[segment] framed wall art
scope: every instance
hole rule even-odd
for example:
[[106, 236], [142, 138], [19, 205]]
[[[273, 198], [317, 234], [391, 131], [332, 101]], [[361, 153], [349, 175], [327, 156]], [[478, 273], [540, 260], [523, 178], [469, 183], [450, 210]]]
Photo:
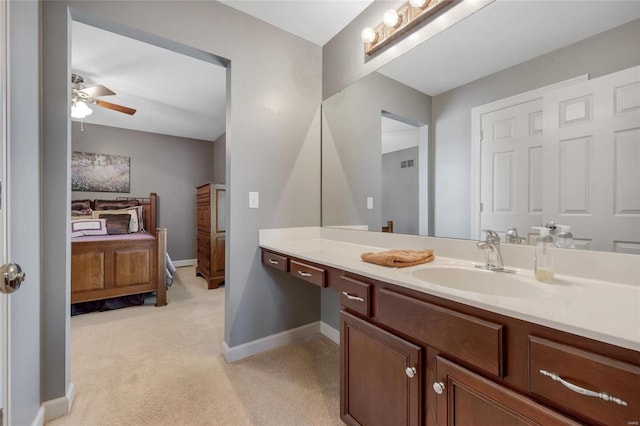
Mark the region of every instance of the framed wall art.
[[130, 157], [126, 156], [81, 152], [73, 151], [72, 156], [72, 191], [101, 192], [107, 192], [130, 193]]

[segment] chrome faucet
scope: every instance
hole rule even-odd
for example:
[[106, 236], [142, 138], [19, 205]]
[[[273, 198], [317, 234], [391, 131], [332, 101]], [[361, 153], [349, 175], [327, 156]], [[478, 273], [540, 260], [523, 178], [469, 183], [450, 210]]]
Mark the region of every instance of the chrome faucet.
[[512, 228], [508, 228], [505, 234], [505, 242], [508, 243], [521, 244], [527, 241], [526, 237], [520, 237], [516, 228], [514, 227], [510, 227]]
[[480, 268], [498, 272], [515, 272], [504, 268], [504, 264], [500, 248], [500, 237], [494, 230], [483, 230], [486, 234], [486, 239], [483, 241], [478, 241], [476, 245], [480, 249], [485, 250], [486, 260], [486, 265], [476, 265], [477, 268]]

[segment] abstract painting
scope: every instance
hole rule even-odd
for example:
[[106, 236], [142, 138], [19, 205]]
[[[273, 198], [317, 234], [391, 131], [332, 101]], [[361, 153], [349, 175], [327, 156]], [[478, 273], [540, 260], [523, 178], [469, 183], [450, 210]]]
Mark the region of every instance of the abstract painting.
[[72, 191], [103, 192], [109, 192], [130, 193], [130, 157], [114, 155], [80, 152], [72, 152]]

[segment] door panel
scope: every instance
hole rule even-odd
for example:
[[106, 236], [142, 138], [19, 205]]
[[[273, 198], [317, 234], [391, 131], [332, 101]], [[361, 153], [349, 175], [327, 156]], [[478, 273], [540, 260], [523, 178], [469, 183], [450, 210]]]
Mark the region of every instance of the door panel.
[[[421, 387], [423, 373], [420, 348], [379, 328], [342, 311], [341, 316], [341, 418], [346, 424], [371, 426], [380, 425], [421, 425]], [[408, 376], [407, 370], [412, 368], [414, 372]]]
[[482, 205], [481, 220], [481, 229], [491, 229], [503, 234], [509, 227], [517, 227], [520, 235], [526, 235], [532, 226], [539, 226], [542, 219], [542, 175], [543, 171], [542, 156], [543, 135], [542, 128], [542, 100], [538, 99], [482, 114], [481, 119], [481, 201]]
[[577, 247], [601, 251], [610, 251], [640, 254], [640, 170], [637, 165], [640, 154], [640, 66], [625, 70], [549, 92], [544, 97], [544, 220], [571, 225]]
[[475, 425], [479, 426], [510, 425], [578, 425], [574, 421], [547, 408], [530, 399], [496, 383], [486, 379], [442, 357], [437, 356], [436, 367], [436, 382], [439, 386], [437, 401], [437, 413], [438, 425], [442, 426], [451, 425]]
[[4, 424], [26, 425], [34, 423], [40, 411], [41, 335], [40, 240], [41, 236], [40, 219], [40, 77], [39, 73], [40, 31], [40, 2], [28, 0], [3, 2], [6, 21], [0, 21], [10, 29], [6, 41], [8, 49], [2, 52], [3, 73], [1, 85], [3, 89], [2, 116], [7, 118], [3, 123], [2, 139], [7, 148], [6, 180], [3, 184], [6, 200], [2, 207], [8, 223], [4, 237], [7, 247], [5, 261], [19, 263], [26, 274], [26, 279], [19, 290], [7, 297], [8, 303], [6, 317], [8, 330], [7, 337], [7, 357], [8, 369], [6, 379], [7, 389]]

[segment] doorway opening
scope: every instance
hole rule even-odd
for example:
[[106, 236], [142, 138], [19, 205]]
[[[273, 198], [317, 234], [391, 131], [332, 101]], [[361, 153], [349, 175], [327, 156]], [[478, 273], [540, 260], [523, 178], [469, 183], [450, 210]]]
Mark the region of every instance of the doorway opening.
[[383, 230], [397, 233], [417, 235], [429, 235], [428, 190], [428, 126], [388, 112], [382, 111], [381, 118], [381, 216]]
[[[72, 200], [114, 200], [118, 198], [152, 198], [151, 193], [157, 193], [156, 217], [158, 228], [168, 228], [167, 250], [175, 267], [193, 267], [195, 280], [195, 267], [198, 260], [196, 249], [198, 242], [196, 187], [209, 182], [227, 184], [227, 97], [229, 92], [230, 60], [114, 23], [107, 23], [74, 11], [71, 32], [71, 68], [68, 74], [82, 75], [86, 87], [105, 87], [118, 94], [97, 95], [86, 104], [93, 111], [85, 117], [71, 120], [71, 147], [74, 152], [126, 157], [128, 162], [128, 191], [106, 192], [94, 187], [90, 190], [70, 189]], [[132, 115], [116, 108], [102, 106], [103, 101], [137, 110]], [[223, 205], [222, 218], [228, 218], [228, 203]], [[227, 224], [218, 224], [220, 229], [228, 229]], [[226, 288], [213, 290], [225, 294]], [[167, 293], [171, 304], [171, 287]], [[223, 253], [222, 264], [227, 263]], [[72, 266], [72, 291], [73, 295], [73, 270]], [[70, 257], [67, 262], [74, 264]]]

